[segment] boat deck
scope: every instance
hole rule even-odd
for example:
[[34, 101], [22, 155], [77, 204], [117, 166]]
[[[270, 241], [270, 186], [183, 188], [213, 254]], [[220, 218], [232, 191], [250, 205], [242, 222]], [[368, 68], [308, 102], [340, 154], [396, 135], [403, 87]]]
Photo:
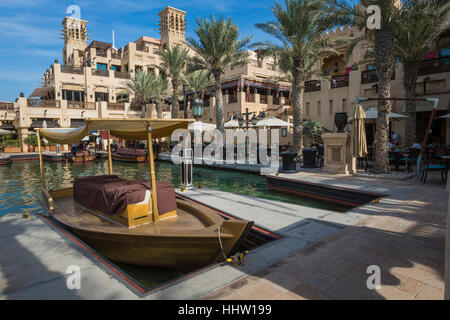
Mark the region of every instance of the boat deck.
[[177, 208], [177, 216], [162, 220], [157, 224], [152, 223], [130, 229], [117, 223], [111, 222], [96, 215], [76, 205], [71, 196], [64, 197], [55, 199], [55, 204], [58, 209], [55, 215], [57, 220], [72, 227], [87, 230], [137, 235], [141, 234], [145, 235], [156, 234], [190, 233], [197, 232], [206, 228], [208, 224], [197, 216], [181, 208]]

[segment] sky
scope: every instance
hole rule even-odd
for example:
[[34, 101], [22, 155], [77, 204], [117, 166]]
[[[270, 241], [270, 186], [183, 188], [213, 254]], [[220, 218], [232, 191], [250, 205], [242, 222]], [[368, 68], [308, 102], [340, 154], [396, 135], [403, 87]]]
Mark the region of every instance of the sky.
[[60, 35], [61, 23], [65, 16], [69, 16], [73, 13], [66, 13], [67, 8], [72, 5], [79, 5], [81, 18], [88, 21], [89, 38], [88, 43], [93, 40], [112, 42], [112, 29], [115, 33], [115, 46], [119, 48], [138, 39], [143, 35], [160, 39], [157, 23], [159, 18], [158, 13], [167, 6], [171, 6], [186, 11], [187, 36], [194, 36], [194, 29], [196, 25], [196, 18], [205, 17], [209, 15], [231, 17], [240, 29], [241, 38], [249, 35], [253, 36], [252, 41], [267, 39], [267, 35], [255, 27], [255, 23], [266, 22], [274, 18], [271, 10], [274, 0], [247, 1], [243, 0], [197, 0], [191, 1], [175, 0], [171, 1], [151, 0], [46, 0], [0, 0], [0, 101], [13, 102], [23, 92], [27, 98], [35, 88], [41, 86], [42, 76], [56, 58], [61, 64], [62, 58], [63, 40]]

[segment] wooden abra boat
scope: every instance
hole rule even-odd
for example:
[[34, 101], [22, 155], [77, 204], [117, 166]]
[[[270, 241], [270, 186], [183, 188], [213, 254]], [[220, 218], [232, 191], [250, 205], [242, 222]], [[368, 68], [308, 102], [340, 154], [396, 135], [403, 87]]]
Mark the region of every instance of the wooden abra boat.
[[[138, 265], [164, 266], [190, 269], [200, 267], [223, 260], [236, 252], [250, 230], [253, 222], [241, 220], [225, 220], [207, 207], [187, 200], [177, 198], [172, 185], [166, 182], [156, 182], [153, 161], [153, 151], [151, 147], [149, 165], [151, 180], [125, 180], [112, 173], [112, 159], [109, 145], [109, 175], [75, 178], [73, 187], [65, 189], [48, 191], [46, 187], [43, 164], [41, 160], [42, 200], [50, 215], [98, 252], [112, 261]], [[110, 133], [119, 138], [142, 138], [146, 134], [149, 143], [153, 137], [158, 138], [168, 136], [174, 129], [185, 128], [190, 120], [161, 120], [157, 119], [115, 120], [87, 119], [85, 128], [69, 129], [38, 129], [38, 134], [51, 141], [62, 143], [71, 143], [84, 134], [78, 130], [108, 130], [108, 142]]]
[[[125, 148], [118, 148], [116, 152], [112, 153], [112, 159], [116, 161], [129, 162], [139, 163], [148, 162], [148, 151], [145, 149], [136, 149], [127, 147]], [[156, 155], [154, 155], [152, 159], [156, 159]]]
[[69, 154], [68, 156], [70, 160], [71, 161], [77, 163], [84, 162], [88, 162], [93, 161], [96, 159], [96, 155], [89, 154], [89, 152], [85, 150], [81, 150], [83, 151], [78, 151], [74, 153], [76, 154]]

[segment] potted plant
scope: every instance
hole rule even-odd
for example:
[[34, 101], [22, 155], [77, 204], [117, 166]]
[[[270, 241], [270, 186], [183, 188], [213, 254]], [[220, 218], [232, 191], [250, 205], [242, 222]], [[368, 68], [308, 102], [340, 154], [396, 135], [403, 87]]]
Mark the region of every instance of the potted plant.
[[24, 142], [25, 143], [28, 145], [28, 151], [31, 152], [35, 152], [35, 148], [38, 144], [37, 138], [36, 135], [32, 134], [33, 135], [29, 135], [26, 139], [25, 137]]
[[6, 153], [17, 153], [21, 152], [20, 143], [20, 141], [16, 139], [9, 139], [3, 141], [4, 151]]

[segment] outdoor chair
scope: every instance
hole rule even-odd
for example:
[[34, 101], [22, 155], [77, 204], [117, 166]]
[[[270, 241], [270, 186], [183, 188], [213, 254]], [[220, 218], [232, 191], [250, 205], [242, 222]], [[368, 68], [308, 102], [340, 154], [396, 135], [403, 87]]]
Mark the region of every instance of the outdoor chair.
[[446, 181], [447, 177], [446, 176], [447, 174], [446, 165], [442, 160], [435, 158], [428, 150], [424, 153], [424, 157], [422, 170], [421, 177], [422, 183], [426, 183], [427, 177], [429, 172], [436, 171], [440, 171], [441, 175], [442, 181]]
[[401, 161], [406, 161], [407, 163], [407, 168], [410, 173], [412, 173], [413, 165], [417, 165], [417, 160], [421, 150], [416, 148], [410, 148], [408, 151], [408, 157], [406, 158], [401, 158]]

